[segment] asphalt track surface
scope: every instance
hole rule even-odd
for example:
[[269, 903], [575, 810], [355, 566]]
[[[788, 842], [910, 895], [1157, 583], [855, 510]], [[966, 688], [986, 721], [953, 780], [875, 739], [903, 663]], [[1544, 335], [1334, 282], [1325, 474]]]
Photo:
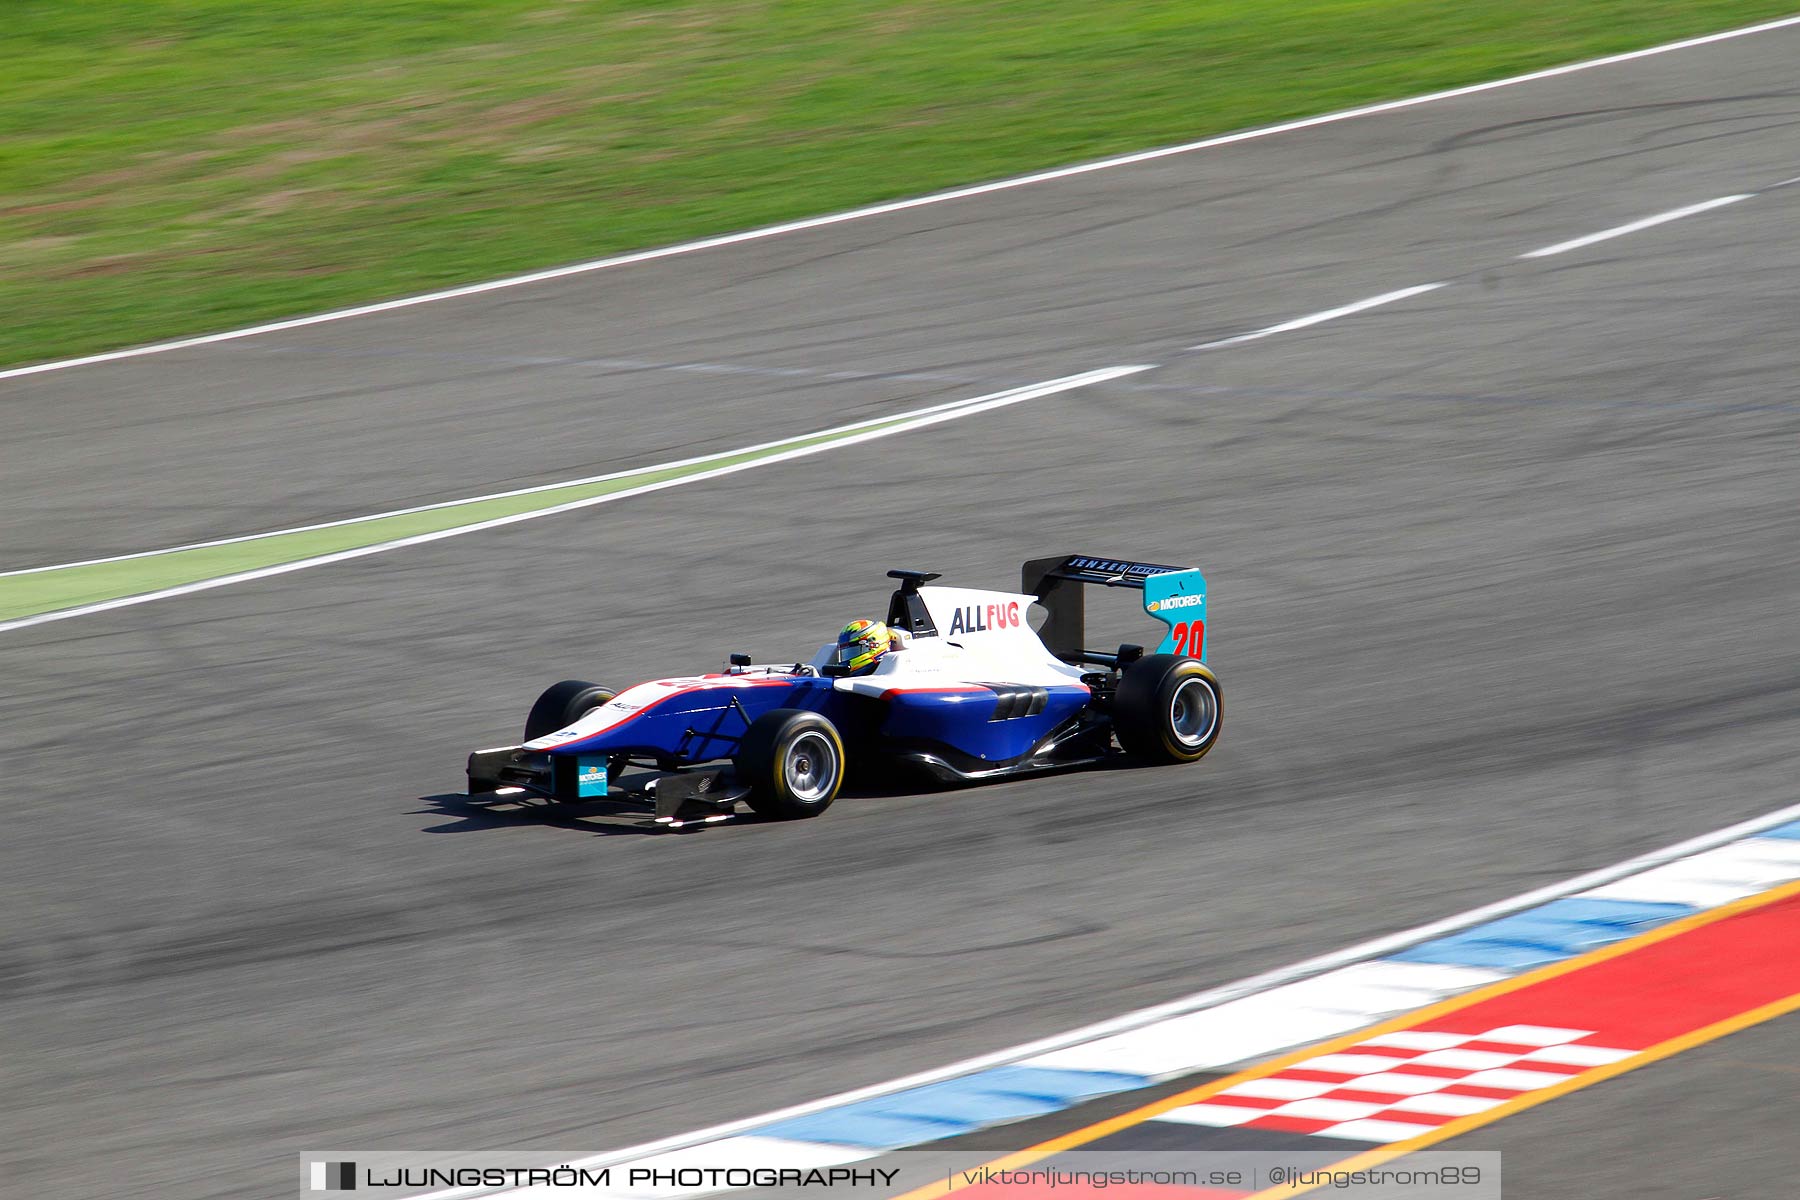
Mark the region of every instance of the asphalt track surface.
[[[0, 643], [8, 834], [1, 842], [0, 1171], [26, 1194], [285, 1195], [298, 1151], [338, 1147], [607, 1149], [765, 1110], [1069, 1028], [1489, 901], [1792, 802], [1800, 752], [1800, 472], [1798, 188], [1765, 188], [1800, 173], [1800, 33], [1785, 31], [1170, 159], [558, 283], [0, 385], [5, 565], [25, 566], [287, 525], [656, 461], [1117, 363], [1161, 364], [1134, 379], [617, 505], [7, 635]], [[736, 649], [779, 660], [883, 604], [886, 566], [924, 566], [970, 584], [1009, 585], [1024, 558], [1065, 550], [1196, 560], [1212, 580], [1214, 651], [1231, 709], [1220, 747], [1197, 768], [1092, 772], [960, 791], [844, 798], [823, 820], [655, 836], [603, 818], [471, 810], [456, 797], [464, 751], [511, 737], [538, 688], [568, 674], [621, 682], [714, 664]], [[1792, 1109], [1796, 1027], [1791, 1017], [1494, 1126], [1517, 1197], [1576, 1194], [1545, 1164], [1617, 1156], [1580, 1194], [1642, 1197], [1647, 1181], [1704, 1180], [1702, 1195], [1782, 1195], [1800, 1162], [1787, 1126], [1732, 1115]], [[1341, 321], [1215, 352], [1183, 348], [1397, 288], [1447, 279], [1455, 286]], [[1756, 199], [1548, 260], [1517, 254], [1674, 207], [1745, 190]], [[1682, 1104], [1686, 1139], [1645, 1106]], [[1784, 1070], [1721, 1070], [1734, 1053]]]

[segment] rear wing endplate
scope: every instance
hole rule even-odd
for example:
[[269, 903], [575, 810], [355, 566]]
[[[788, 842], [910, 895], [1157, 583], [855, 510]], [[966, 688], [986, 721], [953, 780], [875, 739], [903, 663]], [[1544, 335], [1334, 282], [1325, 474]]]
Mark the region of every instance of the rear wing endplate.
[[1080, 657], [1085, 648], [1085, 586], [1129, 587], [1142, 592], [1145, 611], [1166, 625], [1164, 636], [1153, 652], [1180, 654], [1204, 660], [1206, 583], [1200, 569], [1084, 555], [1071, 555], [1027, 561], [1022, 567], [1021, 590], [1035, 596], [1048, 612], [1048, 618], [1038, 632], [1046, 647], [1060, 658]]

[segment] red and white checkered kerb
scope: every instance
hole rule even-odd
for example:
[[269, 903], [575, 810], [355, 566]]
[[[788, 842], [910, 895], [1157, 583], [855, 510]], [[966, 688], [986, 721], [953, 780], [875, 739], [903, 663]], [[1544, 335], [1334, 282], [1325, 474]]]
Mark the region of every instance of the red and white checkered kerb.
[[1454, 1119], [1494, 1108], [1522, 1094], [1562, 1084], [1593, 1069], [1631, 1057], [1639, 1051], [1589, 1044], [1593, 1031], [1533, 1025], [1509, 1025], [1476, 1033], [1406, 1030], [1375, 1036], [1349, 1047], [1292, 1064], [1271, 1075], [1238, 1083], [1201, 1101], [1158, 1115], [1157, 1120], [1202, 1126], [1265, 1129], [1377, 1143], [1394, 1142], [1424, 1134]]

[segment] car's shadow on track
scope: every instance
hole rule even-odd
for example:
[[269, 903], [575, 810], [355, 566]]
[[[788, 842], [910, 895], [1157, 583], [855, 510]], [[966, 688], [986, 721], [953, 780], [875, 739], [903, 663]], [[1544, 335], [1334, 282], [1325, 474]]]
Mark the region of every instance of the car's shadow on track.
[[[592, 800], [573, 805], [532, 797], [458, 793], [444, 793], [418, 797], [427, 806], [413, 814], [451, 818], [447, 823], [425, 826], [426, 833], [471, 833], [526, 826], [557, 828], [599, 836], [641, 835], [674, 836], [747, 827], [792, 824], [759, 816], [740, 803], [733, 817], [717, 823], [690, 822], [676, 827], [656, 824], [644, 803], [621, 800]], [[838, 802], [876, 799], [919, 798], [981, 789], [992, 784], [944, 782], [922, 777], [852, 776], [841, 791]], [[1140, 764], [1120, 761], [1041, 772], [1039, 777], [1098, 770], [1135, 770]]]
[[[414, 814], [452, 818], [445, 823], [423, 827], [423, 833], [471, 833], [525, 826], [551, 827], [600, 836], [642, 835], [675, 836], [748, 827], [795, 824], [762, 817], [740, 802], [730, 819], [714, 823], [690, 822], [674, 827], [655, 823], [650, 810], [643, 801], [597, 799], [573, 805], [530, 796], [456, 793], [443, 793], [418, 797], [427, 806]], [[839, 801], [926, 796], [969, 786], [943, 783], [917, 776], [896, 776], [871, 772], [854, 774], [845, 782]]]
[[599, 800], [573, 805], [529, 798], [451, 793], [418, 797], [428, 807], [414, 811], [416, 815], [452, 817], [447, 823], [425, 826], [423, 833], [470, 833], [525, 826], [539, 826], [565, 829], [597, 836], [649, 835], [672, 836], [735, 825], [766, 823], [760, 817], [746, 812], [718, 825], [690, 824], [674, 829], [654, 824], [643, 805]]

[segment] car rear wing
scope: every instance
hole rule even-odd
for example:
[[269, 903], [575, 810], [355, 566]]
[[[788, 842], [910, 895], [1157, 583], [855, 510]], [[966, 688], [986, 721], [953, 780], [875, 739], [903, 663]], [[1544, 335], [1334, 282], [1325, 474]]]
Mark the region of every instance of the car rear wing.
[[1049, 614], [1038, 634], [1052, 654], [1070, 661], [1109, 662], [1113, 657], [1085, 649], [1085, 590], [1087, 586], [1128, 587], [1142, 592], [1144, 610], [1167, 626], [1162, 639], [1152, 653], [1182, 654], [1204, 661], [1206, 583], [1199, 569], [1083, 555], [1071, 555], [1027, 561], [1022, 567], [1021, 590], [1035, 596]]

